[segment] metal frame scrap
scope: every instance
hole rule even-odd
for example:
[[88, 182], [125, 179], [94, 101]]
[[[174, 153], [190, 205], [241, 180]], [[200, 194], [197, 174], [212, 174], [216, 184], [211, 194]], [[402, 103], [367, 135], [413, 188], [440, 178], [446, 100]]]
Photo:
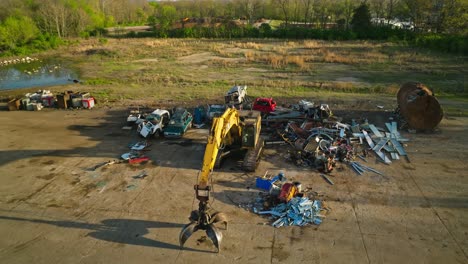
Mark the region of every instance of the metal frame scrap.
[[271, 225], [274, 227], [278, 228], [282, 226], [303, 226], [311, 224], [319, 225], [322, 221], [323, 215], [319, 215], [322, 209], [322, 203], [318, 200], [310, 200], [305, 197], [294, 197], [287, 203], [280, 204], [272, 208], [268, 211], [261, 211], [257, 214], [263, 215], [268, 214], [272, 216], [275, 221]]

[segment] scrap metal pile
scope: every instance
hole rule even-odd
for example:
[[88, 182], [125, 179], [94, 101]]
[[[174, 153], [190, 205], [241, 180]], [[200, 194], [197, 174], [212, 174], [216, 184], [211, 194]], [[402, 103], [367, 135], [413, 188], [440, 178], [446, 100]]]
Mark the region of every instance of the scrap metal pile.
[[152, 146], [151, 145], [148, 141], [140, 141], [142, 142], [132, 143], [127, 146], [130, 148], [130, 152], [125, 153], [121, 155], [121, 159], [126, 161], [130, 164], [136, 164], [149, 161], [151, 159], [150, 158], [142, 153], [144, 151], [149, 151], [148, 147]]
[[65, 93], [60, 93], [55, 96], [48, 90], [40, 90], [34, 93], [26, 93], [23, 97], [19, 99], [15, 98], [8, 102], [8, 107], [10, 111], [22, 110], [35, 111], [39, 111], [44, 107], [65, 109], [70, 108], [81, 108], [90, 109], [94, 107], [95, 103], [95, 99], [87, 92], [78, 92], [68, 91]]
[[283, 140], [291, 145], [293, 149], [288, 152], [287, 159], [299, 166], [313, 167], [324, 173], [328, 173], [332, 171], [338, 161], [349, 164], [360, 176], [364, 170], [379, 173], [378, 171], [366, 166], [358, 165], [354, 162], [357, 157], [364, 160], [373, 152], [382, 162], [389, 164], [394, 160], [398, 160], [402, 155], [409, 161], [407, 155], [401, 143], [409, 140], [404, 138], [403, 139], [397, 129], [397, 123], [393, 121], [385, 124], [387, 131], [365, 121], [359, 125], [354, 119], [350, 124], [341, 123], [339, 119], [333, 116], [328, 106], [321, 105], [317, 107], [312, 107], [313, 103], [308, 102], [308, 106], [307, 111], [299, 110], [290, 111], [289, 116], [304, 114], [304, 116], [296, 120], [287, 122], [284, 129], [277, 131]]
[[264, 191], [268, 191], [268, 193], [261, 193], [263, 196], [257, 199], [256, 203], [252, 206], [253, 212], [262, 215], [270, 215], [273, 221], [271, 225], [275, 227], [288, 226], [294, 225], [297, 226], [303, 226], [311, 224], [319, 225], [322, 221], [323, 215], [319, 213], [323, 210], [321, 201], [309, 198], [306, 191], [302, 191], [301, 183], [297, 182], [289, 183], [283, 173], [281, 171], [279, 174], [270, 179], [265, 176], [256, 178], [256, 187]]
[[304, 226], [309, 224], [313, 224], [317, 225], [321, 224], [322, 220], [322, 216], [320, 215], [321, 207], [321, 202], [317, 200], [312, 201], [305, 197], [294, 197], [287, 203], [279, 204], [268, 211], [261, 211], [257, 214], [269, 214], [276, 219], [272, 224], [273, 227], [289, 226], [293, 225], [298, 226]]

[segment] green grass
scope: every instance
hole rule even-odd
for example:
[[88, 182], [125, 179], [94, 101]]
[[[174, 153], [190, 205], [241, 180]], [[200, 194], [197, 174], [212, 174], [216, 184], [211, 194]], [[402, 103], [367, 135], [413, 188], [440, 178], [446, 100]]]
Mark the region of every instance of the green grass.
[[105, 85], [114, 83], [112, 81], [112, 80], [100, 78], [95, 78], [97, 79], [88, 79], [83, 82], [83, 84], [88, 85], [94, 86], [99, 85]]

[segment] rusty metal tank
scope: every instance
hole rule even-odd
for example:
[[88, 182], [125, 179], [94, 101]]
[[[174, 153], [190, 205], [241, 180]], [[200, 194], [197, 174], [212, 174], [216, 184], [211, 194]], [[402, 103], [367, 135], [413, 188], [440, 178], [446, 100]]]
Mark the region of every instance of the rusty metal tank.
[[431, 90], [422, 83], [414, 82], [407, 82], [400, 87], [397, 96], [397, 100], [400, 110], [400, 112], [403, 117], [408, 123], [411, 128], [422, 130], [430, 130], [435, 128], [440, 122], [443, 116], [443, 111], [439, 103]]

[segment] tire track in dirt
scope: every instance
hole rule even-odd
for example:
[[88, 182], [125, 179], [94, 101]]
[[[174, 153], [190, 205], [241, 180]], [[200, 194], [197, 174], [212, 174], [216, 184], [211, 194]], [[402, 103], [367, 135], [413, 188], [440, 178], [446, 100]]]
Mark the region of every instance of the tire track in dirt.
[[40, 234], [31, 239], [24, 242], [18, 243], [5, 248], [0, 250], [0, 253], [17, 253], [25, 249], [33, 244], [38, 241], [42, 239], [43, 235], [43, 233], [40, 233]]
[[33, 192], [27, 196], [23, 198], [17, 198], [19, 199], [13, 198], [15, 199], [11, 199], [6, 203], [19, 203], [10, 210], [13, 210], [17, 208], [22, 202], [26, 202], [33, 198], [36, 195], [46, 188], [52, 183], [56, 180], [55, 179], [54, 177], [52, 180], [46, 183], [41, 187], [37, 189]]
[[466, 252], [465, 252], [463, 248], [457, 240], [446, 224], [440, 216], [440, 215], [437, 211], [432, 205], [430, 201], [424, 193], [421, 188], [417, 183], [412, 174], [413, 173], [405, 173], [411, 180], [416, 187], [419, 192], [429, 206], [429, 207], [442, 225], [450, 237], [454, 242], [465, 258], [468, 262], [468, 257]]

